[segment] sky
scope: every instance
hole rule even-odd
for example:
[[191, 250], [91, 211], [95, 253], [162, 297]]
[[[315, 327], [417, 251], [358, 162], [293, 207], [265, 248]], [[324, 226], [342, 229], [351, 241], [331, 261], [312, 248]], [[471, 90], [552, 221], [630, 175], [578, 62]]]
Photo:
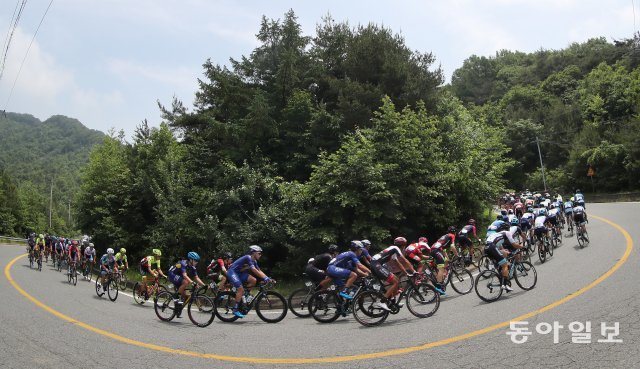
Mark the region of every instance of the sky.
[[[533, 52], [540, 49], [557, 50], [594, 37], [604, 37], [609, 41], [632, 37], [640, 25], [640, 0], [436, 0], [394, 1], [327, 0], [319, 1], [250, 0], [240, 1], [196, 0], [53, 0], [34, 40], [34, 35], [51, 0], [30, 0], [26, 4], [10, 42], [0, 83], [0, 110], [30, 114], [43, 121], [58, 114], [78, 119], [87, 127], [105, 132], [111, 129], [124, 130], [128, 138], [145, 118], [152, 127], [162, 122], [157, 102], [170, 107], [174, 95], [188, 107], [192, 106], [205, 61], [209, 58], [214, 64], [229, 65], [229, 59], [249, 55], [258, 44], [255, 37], [263, 15], [271, 19], [281, 19], [289, 9], [293, 9], [305, 35], [314, 36], [316, 25], [328, 14], [337, 22], [347, 22], [353, 27], [374, 22], [401, 34], [410, 49], [433, 53], [448, 83], [452, 74], [470, 55], [491, 56], [503, 49]], [[0, 34], [5, 45], [10, 34], [12, 14], [23, 0], [1, 0], [0, 5]]]

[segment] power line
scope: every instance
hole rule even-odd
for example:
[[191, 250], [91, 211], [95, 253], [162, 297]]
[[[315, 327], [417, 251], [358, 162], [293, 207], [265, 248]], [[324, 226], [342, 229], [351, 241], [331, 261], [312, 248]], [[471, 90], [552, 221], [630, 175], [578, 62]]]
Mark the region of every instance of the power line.
[[36, 30], [28, 47], [17, 74], [13, 84], [6, 102], [4, 110], [6, 111], [7, 108], [16, 84], [31, 47], [42, 24], [54, 0], [50, 0], [50, 2], [41, 19]]
[[[13, 24], [13, 28], [10, 22], [10, 31], [5, 39], [4, 52], [2, 63], [0, 67], [0, 81], [1, 79], [5, 68], [8, 52], [13, 35], [17, 27], [20, 18], [26, 4], [27, 0], [23, 0], [18, 11], [17, 16], [14, 8], [14, 14], [11, 21]], [[19, 6], [16, 4], [16, 8]]]

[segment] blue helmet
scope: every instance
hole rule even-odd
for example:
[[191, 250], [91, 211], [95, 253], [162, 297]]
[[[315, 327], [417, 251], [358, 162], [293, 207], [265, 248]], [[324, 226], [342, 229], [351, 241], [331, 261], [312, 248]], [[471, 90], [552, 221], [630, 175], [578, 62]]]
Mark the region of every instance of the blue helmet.
[[192, 251], [187, 254], [188, 259], [194, 260], [195, 261], [199, 261], [200, 259], [200, 258], [199, 254], [193, 251]]
[[511, 224], [511, 225], [515, 226], [519, 225], [519, 221], [517, 217], [513, 217], [510, 222]]

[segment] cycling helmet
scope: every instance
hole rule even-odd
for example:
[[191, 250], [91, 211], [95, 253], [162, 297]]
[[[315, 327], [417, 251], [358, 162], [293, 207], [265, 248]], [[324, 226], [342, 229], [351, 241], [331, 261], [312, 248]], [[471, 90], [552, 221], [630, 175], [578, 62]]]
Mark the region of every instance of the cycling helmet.
[[107, 250], [107, 254], [109, 255], [113, 255], [114, 253], [114, 252], [113, 248], [108, 248]]
[[367, 239], [363, 239], [365, 240], [361, 240], [362, 243], [364, 247], [368, 249], [371, 245], [371, 242]]
[[315, 258], [310, 258], [309, 260], [308, 258], [307, 264], [309, 264], [315, 261]]
[[508, 209], [508, 214], [511, 214], [509, 215], [514, 214], [513, 209]]
[[475, 224], [475, 219], [472, 218], [468, 220], [468, 224], [473, 225]]
[[152, 253], [157, 256], [162, 256], [162, 253], [160, 249], [154, 249], [153, 248]]
[[519, 225], [519, 221], [518, 218], [514, 217], [515, 218], [512, 218], [510, 222], [512, 226], [513, 225], [515, 226]]
[[576, 189], [576, 194], [581, 193], [581, 190], [580, 189]]
[[497, 228], [497, 231], [505, 231], [510, 229], [510, 228], [509, 224], [505, 223], [501, 223]]
[[[93, 243], [89, 243], [88, 247], [90, 248], [94, 248], [94, 244]], [[122, 250], [124, 250], [123, 248]]]
[[533, 211], [533, 207], [528, 207], [527, 210], [527, 212], [532, 213]]
[[261, 247], [257, 245], [251, 245], [249, 248], [249, 253], [259, 252], [261, 253], [263, 251]]
[[328, 252], [333, 253], [339, 252], [338, 251], [338, 246], [334, 244], [330, 244], [328, 247]]
[[227, 252], [229, 251], [222, 253], [222, 258], [225, 259], [232, 259], [232, 255], [231, 252]]
[[501, 209], [501, 214], [503, 215], [507, 215], [508, 214], [506, 209]]
[[72, 240], [71, 243], [72, 245], [77, 246], [78, 245], [78, 241], [76, 240]]
[[496, 219], [499, 220], [503, 220], [503, 216], [501, 215], [497, 215]]
[[575, 200], [576, 199], [572, 196], [570, 199], [571, 202], [574, 202]]
[[419, 237], [418, 241], [419, 243], [421, 242], [428, 243], [428, 241], [427, 237], [422, 236], [424, 237]]
[[[120, 251], [120, 253], [125, 254], [126, 254], [126, 250], [125, 248], [121, 248]], [[93, 244], [90, 244], [91, 247], [93, 247]]]
[[187, 258], [191, 260], [198, 261], [200, 260], [200, 258], [199, 254], [193, 251], [192, 251], [187, 254]]
[[363, 249], [364, 247], [364, 246], [361, 241], [359, 241], [353, 240], [355, 241], [351, 241], [350, 246], [350, 250], [355, 251], [358, 249]]
[[407, 242], [406, 238], [402, 237], [398, 237], [394, 239], [394, 245], [399, 246], [404, 246], [408, 243]]
[[538, 214], [541, 215], [542, 215], [546, 216], [547, 214], [547, 213], [546, 209], [542, 208], [543, 209], [540, 209]]
[[449, 226], [447, 230], [448, 233], [454, 233], [455, 235], [456, 231], [456, 227], [454, 226]]
[[555, 203], [551, 203], [549, 206], [549, 209], [554, 209], [556, 207]]
[[43, 234], [39, 234], [38, 238], [39, 237], [40, 238], [44, 238], [44, 235]]

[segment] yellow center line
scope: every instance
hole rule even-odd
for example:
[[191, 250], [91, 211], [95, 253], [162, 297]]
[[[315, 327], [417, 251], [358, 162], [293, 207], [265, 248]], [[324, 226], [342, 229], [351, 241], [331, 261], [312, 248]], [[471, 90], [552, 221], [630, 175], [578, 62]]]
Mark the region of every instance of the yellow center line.
[[20, 255], [9, 262], [4, 269], [4, 274], [11, 284], [17, 291], [39, 307], [59, 318], [91, 331], [123, 343], [158, 351], [169, 353], [201, 358], [235, 362], [267, 364], [298, 364], [343, 362], [386, 357], [410, 353], [461, 341], [500, 329], [509, 326], [511, 321], [522, 321], [557, 307], [571, 300], [593, 288], [608, 278], [620, 268], [628, 259], [633, 249], [633, 240], [627, 231], [619, 225], [601, 217], [591, 215], [591, 217], [602, 221], [612, 226], [622, 233], [626, 240], [626, 249], [620, 260], [604, 274], [586, 286], [556, 301], [541, 308], [494, 325], [468, 333], [445, 339], [420, 345], [364, 354], [329, 357], [305, 358], [272, 358], [231, 356], [176, 349], [132, 339], [98, 328], [77, 320], [46, 305], [22, 289], [12, 278], [10, 270], [15, 262], [28, 254]]

